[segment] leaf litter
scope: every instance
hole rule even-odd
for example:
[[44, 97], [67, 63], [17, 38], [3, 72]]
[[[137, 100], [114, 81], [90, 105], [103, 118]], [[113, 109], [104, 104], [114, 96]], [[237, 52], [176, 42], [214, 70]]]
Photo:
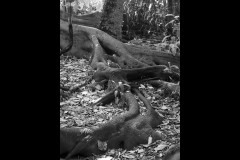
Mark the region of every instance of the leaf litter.
[[[147, 84], [141, 84], [140, 87], [147, 99], [149, 99], [153, 107], [160, 115], [164, 115], [165, 119], [164, 122], [155, 129], [158, 132], [166, 136], [165, 140], [159, 140], [155, 142], [151, 143], [151, 136], [148, 140], [148, 144], [143, 144], [136, 147], [132, 150], [128, 151], [121, 149], [110, 149], [103, 155], [95, 155], [91, 157], [85, 158], [80, 158], [78, 159], [115, 160], [119, 159], [123, 160], [132, 159], [152, 160], [161, 158], [166, 150], [172, 145], [178, 143], [180, 140], [180, 103], [178, 99], [177, 100], [169, 96], [165, 96], [161, 94], [161, 90], [155, 89], [151, 86]], [[105, 106], [98, 106], [90, 107], [91, 104], [95, 102], [107, 93], [100, 87], [102, 86], [97, 86], [95, 91], [93, 91], [87, 86], [81, 88], [81, 91], [76, 93], [70, 94], [68, 98], [60, 98], [60, 127], [78, 127], [83, 128], [88, 127], [97, 126], [108, 121], [117, 115], [124, 113], [126, 110], [119, 108], [115, 105], [110, 104]], [[71, 57], [61, 57], [60, 62], [60, 82], [66, 86], [72, 87], [72, 86], [85, 83], [87, 79], [86, 77], [92, 72], [92, 68], [88, 65], [88, 61], [82, 59], [78, 59]], [[146, 110], [142, 102], [139, 102], [141, 114], [146, 111]]]

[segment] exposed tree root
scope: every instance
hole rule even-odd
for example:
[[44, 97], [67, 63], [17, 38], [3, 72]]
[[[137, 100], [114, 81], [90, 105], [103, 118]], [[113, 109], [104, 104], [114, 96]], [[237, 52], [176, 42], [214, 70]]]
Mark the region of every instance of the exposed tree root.
[[60, 89], [64, 91], [69, 91], [70, 88], [62, 85], [62, 87], [60, 84]]
[[[139, 68], [154, 65], [167, 65], [169, 61], [171, 64], [179, 66], [180, 64], [180, 56], [174, 56], [164, 52], [151, 51], [151, 50], [145, 48], [132, 45], [128, 45], [121, 42], [115, 39], [109, 35], [102, 31], [95, 28], [77, 25], [73, 25], [73, 36], [74, 42], [72, 48], [68, 53], [69, 55], [73, 55], [79, 58], [88, 58], [92, 55], [93, 57], [91, 63], [92, 69], [97, 69], [97, 62], [101, 62], [107, 65], [106, 60], [108, 59], [114, 62], [118, 63], [121, 68]], [[60, 20], [60, 46], [63, 48], [69, 44], [68, 31], [69, 30], [67, 22]]]
[[117, 95], [115, 95], [115, 91], [117, 91], [118, 87], [116, 87], [116, 88], [109, 92], [99, 100], [91, 105], [91, 106], [100, 105], [104, 106], [105, 105], [110, 103], [114, 100]]
[[[78, 16], [74, 15], [72, 17], [72, 22], [75, 24], [88, 26], [97, 28], [99, 26], [100, 22], [101, 14], [103, 13], [99, 12], [94, 12], [96, 13], [93, 13], [85, 15]], [[69, 17], [69, 13], [67, 13], [63, 11], [60, 10], [60, 19], [67, 21]]]
[[[114, 148], [120, 148], [131, 149], [136, 146], [140, 144], [145, 144], [148, 142], [148, 138], [150, 135], [153, 139], [153, 141], [161, 139], [163, 137], [152, 129], [162, 123], [163, 119], [151, 106], [147, 100], [137, 89], [133, 89], [134, 92], [144, 104], [148, 110], [144, 116], [140, 115], [139, 106], [137, 101], [129, 89], [122, 87], [124, 88], [123, 92], [123, 97], [126, 101], [130, 109], [125, 113], [119, 116], [114, 118], [108, 122], [98, 127], [90, 128], [87, 132], [79, 129], [78, 128], [60, 129], [60, 155], [65, 157], [67, 159], [72, 157], [76, 155], [85, 156], [90, 156], [93, 154], [98, 154], [106, 152], [107, 149]], [[99, 142], [107, 144], [107, 148], [103, 150], [99, 149]], [[128, 91], [124, 91], [126, 89]]]
[[[180, 79], [180, 73], [171, 68], [170, 63], [179, 67], [180, 63], [180, 57], [171, 55], [167, 53], [153, 51], [140, 47], [125, 44], [115, 39], [104, 32], [95, 28], [78, 25], [73, 25], [73, 44], [71, 49], [65, 54], [75, 56], [79, 58], [84, 58], [88, 59], [92, 68], [96, 70], [92, 78], [97, 82], [108, 82], [108, 93], [101, 99], [92, 105], [104, 105], [112, 102], [115, 98], [119, 96], [127, 102], [129, 108], [127, 112], [114, 118], [108, 122], [98, 127], [94, 127], [86, 130], [82, 130], [78, 128], [60, 128], [60, 156], [67, 159], [77, 155], [84, 156], [90, 156], [93, 154], [100, 154], [105, 152], [109, 148], [118, 148], [131, 149], [140, 144], [146, 144], [150, 135], [154, 141], [162, 138], [158, 132], [153, 131], [155, 127], [162, 123], [163, 119], [152, 107], [146, 98], [141, 93], [136, 86], [135, 83], [150, 80], [161, 80], [169, 82], [178, 82]], [[68, 23], [64, 21], [60, 20], [60, 46], [64, 48], [69, 45], [70, 41], [68, 34]], [[139, 107], [138, 103], [133, 94], [136, 94], [146, 107], [147, 111], [145, 115], [140, 115]], [[117, 64], [120, 68], [112, 67], [109, 65], [108, 61], [110, 61]], [[102, 149], [99, 145], [101, 143], [106, 144], [107, 148]]]
[[171, 92], [175, 92], [180, 93], [180, 84], [170, 83], [172, 82], [167, 82], [160, 80], [156, 80], [154, 81], [149, 81], [148, 83], [154, 87], [157, 88], [161, 88], [163, 89]]
[[101, 81], [105, 79], [111, 79], [115, 81], [117, 81], [123, 79], [128, 82], [135, 82], [140, 81], [146, 79], [152, 79], [157, 78], [166, 81], [172, 81], [170, 80], [178, 81], [180, 80], [180, 76], [176, 73], [175, 72], [171, 72], [167, 67], [167, 66], [162, 65], [158, 65], [158, 66], [147, 67], [134, 69], [114, 69], [110, 70], [98, 71], [93, 75], [93, 77], [95, 80], [96, 81]]
[[167, 150], [167, 151], [164, 157], [163, 156], [163, 160], [180, 160], [180, 142], [179, 144], [175, 145]]

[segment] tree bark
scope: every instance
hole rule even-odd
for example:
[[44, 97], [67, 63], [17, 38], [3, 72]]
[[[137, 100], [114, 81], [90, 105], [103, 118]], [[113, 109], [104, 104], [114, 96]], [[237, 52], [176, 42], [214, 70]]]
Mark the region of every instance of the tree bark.
[[180, 144], [176, 144], [178, 145], [175, 145], [169, 148], [166, 152], [163, 158], [163, 160], [180, 160]]
[[[82, 132], [76, 128], [64, 129], [60, 129], [60, 143], [61, 141], [60, 149], [61, 157], [70, 158], [76, 155], [85, 156], [89, 156], [93, 154], [100, 154], [106, 152], [106, 150], [100, 150], [98, 146], [99, 142], [107, 144], [108, 148], [118, 148], [131, 149], [137, 145], [147, 143], [149, 136], [152, 136], [154, 141], [162, 138], [163, 137], [153, 130], [157, 126], [162, 122], [163, 118], [153, 109], [145, 97], [138, 91], [138, 87], [134, 83], [143, 81], [160, 79], [161, 80], [175, 82], [179, 81], [180, 76], [178, 67], [180, 64], [180, 57], [167, 54], [168, 53], [152, 51], [145, 48], [125, 44], [112, 37], [106, 33], [95, 28], [78, 25], [73, 25], [73, 45], [70, 51], [65, 54], [70, 55], [74, 55], [80, 58], [85, 58], [89, 60], [92, 68], [96, 70], [92, 78], [97, 82], [107, 81], [109, 90], [110, 92], [94, 105], [101, 104], [102, 105], [113, 102], [116, 96], [119, 96], [126, 101], [129, 107], [129, 111], [96, 128], [90, 128], [88, 133]], [[68, 34], [68, 23], [60, 19], [60, 46], [64, 48], [69, 43]], [[138, 103], [133, 94], [136, 94], [146, 107], [147, 111], [145, 116], [139, 115], [139, 108]], [[110, 61], [120, 67], [113, 67], [107, 62]], [[115, 91], [117, 91], [118, 95], [115, 95]]]
[[174, 5], [173, 9], [174, 7], [173, 14], [176, 15], [180, 15], [180, 0], [174, 0], [174, 4], [173, 7]]
[[103, 7], [103, 11], [100, 24], [99, 29], [109, 34], [119, 40], [123, 39], [122, 38], [122, 31], [123, 13], [123, 4], [125, 0], [105, 0], [104, 3]]
[[168, 0], [168, 14], [173, 14], [173, 0]]

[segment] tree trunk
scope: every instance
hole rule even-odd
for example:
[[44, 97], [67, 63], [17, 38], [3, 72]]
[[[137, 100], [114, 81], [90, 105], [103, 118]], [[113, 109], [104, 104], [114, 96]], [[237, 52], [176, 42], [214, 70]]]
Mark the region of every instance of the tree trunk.
[[168, 14], [173, 14], [173, 0], [168, 0]]
[[[96, 70], [96, 65], [95, 61], [100, 61], [106, 64], [106, 60], [108, 59], [116, 63], [122, 68], [137, 68], [145, 66], [162, 65], [168, 65], [168, 61], [173, 65], [180, 66], [180, 57], [177, 55], [174, 56], [168, 53], [151, 50], [149, 48], [132, 45], [122, 43], [122, 42], [117, 40], [104, 32], [95, 28], [77, 25], [73, 25], [73, 34], [74, 40], [72, 48], [66, 55], [70, 55], [75, 56], [78, 58], [88, 58], [93, 57], [91, 66]], [[66, 47], [69, 43], [68, 27], [68, 23], [64, 21], [60, 20], [60, 45], [62, 48]]]
[[173, 8], [173, 14], [176, 15], [180, 15], [180, 0], [174, 0], [174, 6], [173, 4], [174, 8], [173, 6], [174, 10]]
[[123, 12], [123, 4], [125, 0], [105, 0], [104, 2], [103, 11], [99, 28], [100, 29], [105, 32], [109, 34], [119, 40], [122, 38], [122, 30]]

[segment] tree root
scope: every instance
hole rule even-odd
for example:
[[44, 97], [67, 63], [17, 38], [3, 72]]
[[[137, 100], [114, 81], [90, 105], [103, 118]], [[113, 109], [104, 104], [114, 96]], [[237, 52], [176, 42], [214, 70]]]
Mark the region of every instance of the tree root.
[[95, 81], [101, 81], [105, 79], [111, 79], [115, 81], [117, 81], [123, 79], [126, 81], [131, 82], [143, 81], [145, 79], [160, 79], [166, 81], [170, 81], [175, 80], [173, 81], [178, 81], [180, 80], [180, 76], [177, 73], [173, 72], [170, 71], [167, 66], [162, 65], [158, 65], [158, 66], [147, 67], [143, 68], [131, 69], [118, 69], [110, 70], [98, 71], [93, 75], [93, 79], [95, 79]]
[[[60, 129], [60, 154], [63, 158], [67, 154], [66, 159], [70, 158], [76, 155], [85, 156], [90, 156], [93, 154], [100, 154], [106, 152], [107, 149], [116, 148], [123, 148], [129, 150], [136, 146], [140, 144], [146, 144], [148, 141], [148, 137], [151, 136], [154, 142], [155, 141], [163, 137], [152, 129], [162, 123], [163, 119], [151, 106], [147, 100], [137, 89], [133, 89], [134, 93], [142, 100], [147, 109], [147, 113], [143, 116], [139, 114], [139, 109], [138, 102], [128, 88], [121, 87], [119, 88], [124, 88], [123, 98], [125, 99], [130, 109], [125, 113], [119, 116], [114, 118], [108, 122], [100, 126], [89, 129], [87, 133], [77, 128]], [[107, 147], [105, 150], [99, 148], [99, 143], [106, 143]]]
[[167, 150], [167, 153], [166, 151], [164, 158], [163, 156], [163, 160], [180, 160], [180, 143], [176, 145], [175, 145]]
[[[102, 31], [95, 28], [78, 25], [73, 25], [73, 36], [74, 40], [72, 48], [68, 53], [69, 55], [73, 55], [79, 58], [83, 58], [87, 55], [92, 55], [91, 63], [92, 69], [97, 69], [97, 62], [101, 62], [106, 64], [106, 59], [110, 59], [112, 61], [116, 63], [122, 68], [138, 68], [150, 66], [155, 65], [167, 65], [169, 61], [171, 64], [179, 66], [180, 64], [180, 56], [174, 56], [164, 52], [159, 52], [147, 49], [143, 47], [125, 44], [115, 39], [109, 35]], [[60, 40], [60, 46], [64, 48], [71, 42], [67, 37], [69, 28], [67, 22], [60, 20], [60, 29], [61, 33]]]
[[[107, 149], [116, 148], [121, 148], [129, 150], [140, 144], [147, 144], [149, 135], [155, 141], [163, 137], [153, 129], [162, 123], [163, 119], [152, 107], [148, 101], [137, 88], [135, 83], [150, 80], [160, 80], [170, 82], [178, 82], [180, 79], [180, 74], [173, 69], [168, 63], [178, 66], [180, 65], [180, 57], [171, 55], [164, 52], [158, 52], [145, 49], [144, 48], [125, 44], [119, 41], [102, 31], [95, 28], [78, 25], [73, 25], [73, 44], [71, 50], [66, 53], [66, 54], [75, 56], [79, 58], [88, 58], [92, 69], [96, 70], [92, 78], [97, 82], [108, 81], [108, 92], [106, 95], [93, 105], [104, 105], [112, 102], [117, 97], [121, 97], [121, 99], [125, 100], [129, 107], [127, 112], [116, 117], [106, 123], [99, 126], [88, 129], [82, 130], [78, 128], [60, 129], [60, 157], [64, 157], [68, 159], [77, 155], [84, 156], [90, 156], [93, 154], [100, 154], [106, 152]], [[60, 46], [63, 48], [69, 45], [70, 41], [68, 37], [68, 24], [64, 21], [60, 20]], [[137, 101], [133, 94], [133, 93], [137, 95], [147, 108], [145, 115], [140, 115], [139, 106]], [[112, 68], [108, 65], [108, 61], [111, 61], [116, 64], [121, 68]], [[104, 144], [103, 147], [99, 144]]]
[[169, 82], [167, 82], [160, 80], [156, 80], [154, 81], [149, 81], [148, 83], [154, 87], [156, 88], [160, 88], [164, 90], [168, 91], [172, 93], [175, 92], [180, 94], [180, 86], [177, 82], [177, 84]]

